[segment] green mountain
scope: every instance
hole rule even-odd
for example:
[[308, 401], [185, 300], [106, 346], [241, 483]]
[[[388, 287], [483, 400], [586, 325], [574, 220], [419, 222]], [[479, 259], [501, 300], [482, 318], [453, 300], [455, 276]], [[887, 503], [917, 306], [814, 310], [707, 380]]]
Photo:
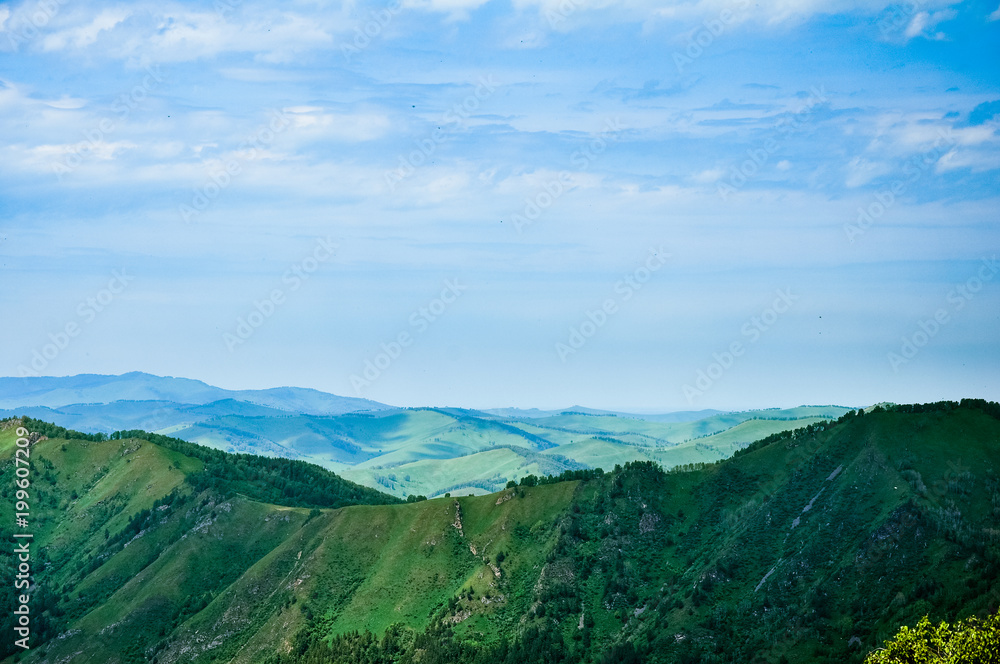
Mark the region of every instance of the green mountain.
[[561, 411], [502, 409], [483, 411], [455, 408], [401, 408], [299, 388], [229, 391], [192, 380], [133, 372], [119, 376], [85, 375], [64, 377], [0, 378], [0, 417], [27, 416], [88, 433], [143, 429], [226, 451], [304, 460], [319, 464], [358, 483], [404, 498], [413, 495], [439, 496], [452, 491], [483, 494], [500, 490], [510, 479], [648, 460], [669, 466], [715, 461], [766, 435], [840, 417], [850, 409], [836, 406], [811, 406], [726, 413], [711, 410], [647, 415], [616, 413], [577, 406]]
[[[16, 426], [26, 424], [41, 435], [31, 435], [31, 648], [19, 661], [67, 664], [145, 662], [393, 662], [823, 662], [855, 662], [922, 615], [950, 621], [996, 611], [1000, 598], [1000, 404], [970, 401], [881, 408], [770, 435], [718, 463], [695, 463], [667, 472], [648, 460], [605, 471], [569, 470], [559, 482], [524, 476], [519, 485], [487, 495], [439, 498], [403, 504], [302, 461], [232, 455], [164, 437], [128, 433], [103, 441], [32, 421], [7, 421], [0, 435], [4, 474], [0, 494], [9, 513], [14, 513]], [[15, 578], [13, 545], [1, 557], [4, 578]], [[15, 598], [4, 592], [4, 618], [12, 622]], [[0, 651], [11, 662], [17, 649], [9, 638]], [[4, 534], [11, 543], [11, 521], [4, 519]]]
[[503, 488], [509, 480], [532, 474], [558, 474], [566, 470], [614, 466], [631, 461], [651, 460], [668, 467], [682, 464], [715, 461], [764, 436], [841, 416], [850, 409], [835, 406], [805, 407], [715, 414], [695, 421], [651, 421], [639, 418], [569, 411], [556, 415], [518, 419], [462, 409], [413, 408], [327, 416], [296, 415], [274, 416], [223, 415], [189, 426], [170, 429], [168, 434], [218, 449], [299, 458], [324, 466], [352, 480], [404, 498], [412, 494], [433, 496], [452, 491], [490, 493]]

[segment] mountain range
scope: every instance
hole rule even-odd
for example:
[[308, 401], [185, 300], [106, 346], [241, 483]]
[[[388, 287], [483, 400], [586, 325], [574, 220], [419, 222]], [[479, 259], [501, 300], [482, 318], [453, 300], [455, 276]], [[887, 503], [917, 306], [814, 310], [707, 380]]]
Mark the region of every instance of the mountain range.
[[76, 405], [107, 405], [117, 402], [142, 402], [161, 403], [167, 406], [203, 406], [222, 401], [239, 402], [276, 410], [316, 415], [333, 415], [364, 410], [380, 410], [392, 407], [365, 399], [338, 396], [308, 388], [282, 387], [259, 390], [225, 390], [194, 379], [157, 376], [141, 372], [131, 372], [120, 375], [85, 374], [63, 377], [0, 377], [0, 410], [33, 406], [56, 409]]
[[[236, 455], [156, 434], [85, 435], [26, 417], [0, 424], [0, 456], [11, 471], [19, 435], [30, 455], [32, 650], [22, 653], [7, 639], [0, 656], [33, 664], [224, 663], [466, 664], [744, 662], [860, 662], [899, 628], [924, 617], [952, 620], [995, 612], [1000, 602], [1000, 405], [976, 400], [878, 407], [768, 435], [723, 460], [666, 470], [651, 461], [630, 462], [604, 471], [581, 469], [548, 478], [526, 476], [489, 495], [398, 498], [353, 484], [318, 466], [286, 458]], [[0, 574], [13, 579], [18, 561], [9, 547], [0, 554]], [[2, 596], [5, 633], [12, 634], [14, 592]], [[9, 513], [14, 513], [15, 485], [4, 481], [0, 495]], [[1, 520], [2, 535], [12, 542], [13, 523]]]
[[522, 409], [403, 408], [295, 387], [235, 391], [220, 389], [199, 381], [133, 372], [119, 376], [86, 375], [58, 378], [0, 378], [0, 417], [28, 416], [87, 433], [140, 430], [169, 435], [225, 451], [258, 454], [312, 461], [359, 483], [405, 498], [410, 495], [436, 496], [452, 491], [490, 493], [529, 474], [544, 475], [646, 460], [669, 466], [717, 461], [761, 437], [843, 415], [851, 409], [837, 406], [812, 406], [727, 413], [713, 410], [652, 414], [623, 413], [575, 406], [561, 411]]

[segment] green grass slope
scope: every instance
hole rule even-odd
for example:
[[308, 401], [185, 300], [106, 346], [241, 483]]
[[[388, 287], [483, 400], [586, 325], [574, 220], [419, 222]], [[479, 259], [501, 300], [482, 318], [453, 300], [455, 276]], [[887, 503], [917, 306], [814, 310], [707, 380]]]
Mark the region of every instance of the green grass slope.
[[[30, 420], [12, 420], [0, 424], [0, 457], [3, 469], [0, 500], [13, 514], [15, 497], [14, 464], [18, 427], [25, 424], [33, 432], [27, 436], [30, 464], [28, 494], [32, 569], [33, 643], [54, 643], [53, 656], [68, 657], [82, 640], [93, 657], [85, 661], [148, 662], [164, 636], [207, 605], [255, 563], [291, 536], [312, 515], [314, 506], [364, 502], [391, 503], [396, 499], [347, 482], [320, 468], [295, 461], [231, 455], [154, 435], [154, 443], [127, 434], [108, 441], [101, 435], [89, 436]], [[0, 570], [5, 578], [14, 579], [13, 544], [0, 557]], [[9, 632], [14, 595], [4, 594], [5, 624]], [[5, 540], [12, 543], [10, 520], [1, 526]], [[271, 505], [260, 500], [271, 498], [285, 502], [287, 506]], [[15, 651], [11, 643], [1, 646], [4, 656]]]
[[[432, 497], [446, 493], [463, 494], [474, 493], [478, 495], [498, 491], [504, 487], [510, 479], [519, 479], [527, 475], [558, 475], [564, 471], [586, 468], [587, 464], [555, 454], [560, 448], [538, 452], [517, 446], [497, 447], [460, 457], [445, 459], [425, 459], [396, 466], [352, 469], [341, 471], [343, 477], [367, 486], [374, 486], [396, 496], [423, 495]], [[626, 460], [633, 459], [626, 453]]]
[[[690, 472], [665, 473], [653, 464], [637, 464], [576, 486], [569, 508], [559, 514], [553, 531], [527, 549], [544, 548], [544, 563], [523, 578], [500, 577], [488, 592], [523, 598], [521, 603], [463, 592], [441, 610], [430, 627], [401, 619], [416, 631], [370, 628], [374, 635], [344, 633], [318, 618], [304, 620], [312, 639], [297, 641], [295, 650], [272, 660], [282, 664], [313, 661], [461, 663], [572, 662], [859, 662], [903, 624], [914, 624], [924, 613], [945, 620], [995, 613], [1000, 602], [1000, 542], [995, 525], [1000, 514], [1000, 405], [971, 402], [882, 409], [763, 440], [729, 460]], [[536, 527], [515, 529], [510, 546], [517, 556], [531, 536]]]
[[[524, 475], [558, 473], [567, 468], [596, 467], [637, 460], [655, 460], [668, 466], [687, 463], [709, 462], [724, 458], [741, 445], [776, 431], [801, 427], [822, 419], [836, 419], [848, 410], [837, 406], [806, 406], [792, 409], [776, 409], [718, 414], [693, 422], [661, 422], [610, 415], [591, 415], [569, 412], [542, 418], [518, 419], [459, 409], [410, 409], [323, 417], [302, 415], [252, 417], [239, 414], [226, 415], [170, 431], [174, 435], [217, 449], [300, 459], [319, 464], [363, 484], [404, 498], [410, 495], [439, 495], [452, 490], [493, 491]], [[463, 469], [474, 468], [473, 476], [462, 476]], [[731, 431], [730, 438], [711, 439]], [[474, 460], [475, 465], [464, 464], [458, 459]]]
[[[208, 452], [164, 441], [47, 439], [31, 448], [36, 479], [43, 491], [38, 505], [40, 560], [36, 601], [40, 641], [21, 661], [67, 664], [144, 662], [306, 664], [313, 661], [376, 664], [523, 664], [527, 662], [858, 662], [899, 628], [925, 615], [948, 621], [996, 611], [1000, 595], [1000, 405], [973, 401], [874, 410], [769, 436], [721, 462], [667, 472], [651, 462], [634, 463], [584, 481], [526, 484], [487, 495], [321, 510], [257, 484], [253, 477], [229, 478]], [[766, 430], [759, 421], [745, 421], [747, 429], [715, 442], [719, 449]], [[9, 479], [12, 433], [0, 431], [0, 447]], [[256, 495], [278, 495], [286, 506], [254, 498], [234, 486]], [[290, 470], [302, 462], [265, 459]], [[65, 501], [72, 519], [57, 511]]]

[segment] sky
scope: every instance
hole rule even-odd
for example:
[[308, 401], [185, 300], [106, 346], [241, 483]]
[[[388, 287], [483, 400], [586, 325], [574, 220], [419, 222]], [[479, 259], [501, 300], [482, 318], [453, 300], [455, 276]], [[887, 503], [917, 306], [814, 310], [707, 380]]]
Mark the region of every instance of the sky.
[[215, 2], [44, 0], [0, 4], [0, 375], [117, 374], [135, 370], [200, 379], [225, 388], [307, 387], [404, 406], [589, 407], [637, 411], [751, 408], [1000, 397], [1000, 6], [991, 2], [920, 1], [582, 0], [391, 0], [386, 2]]

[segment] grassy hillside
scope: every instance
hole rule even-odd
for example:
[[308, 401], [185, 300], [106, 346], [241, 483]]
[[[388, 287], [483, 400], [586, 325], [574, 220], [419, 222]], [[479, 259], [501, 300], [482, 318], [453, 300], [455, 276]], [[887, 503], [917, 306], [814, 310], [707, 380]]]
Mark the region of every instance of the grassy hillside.
[[172, 435], [220, 449], [297, 458], [320, 464], [355, 481], [403, 497], [413, 494], [437, 496], [449, 491], [486, 492], [502, 489], [508, 480], [531, 474], [557, 474], [565, 469], [607, 467], [638, 460], [654, 460], [666, 466], [719, 460], [758, 438], [774, 432], [802, 427], [824, 419], [835, 419], [848, 411], [844, 407], [809, 407], [717, 414], [692, 422], [663, 422], [611, 415], [593, 415], [569, 412], [552, 416], [518, 419], [459, 409], [412, 409], [350, 414], [335, 417], [226, 415], [173, 431]]
[[478, 493], [494, 491], [526, 475], [557, 473], [567, 469], [607, 467], [632, 461], [653, 460], [666, 466], [717, 461], [757, 437], [781, 430], [798, 428], [821, 419], [836, 419], [849, 410], [839, 406], [809, 406], [728, 413], [705, 411], [656, 415], [631, 415], [576, 407], [563, 411], [501, 409], [482, 411], [457, 408], [395, 408], [374, 402], [294, 388], [231, 392], [192, 380], [160, 377], [135, 372], [121, 376], [87, 375], [57, 378], [0, 379], [0, 417], [29, 416], [87, 432], [108, 434], [117, 430], [145, 430], [225, 451], [310, 461], [372, 488], [403, 498], [413, 495], [435, 496], [454, 491]]
[[[283, 662], [310, 661], [308, 657], [340, 657], [334, 661], [400, 662], [419, 652], [423, 662], [626, 661], [673, 662], [859, 662], [902, 624], [914, 624], [924, 614], [947, 620], [996, 612], [999, 601], [1000, 540], [995, 527], [1000, 510], [1000, 406], [972, 402], [874, 412], [769, 438], [730, 460], [691, 472], [664, 473], [654, 466], [638, 464], [576, 487], [570, 509], [563, 513], [542, 567], [533, 577], [532, 601], [526, 614], [502, 605], [484, 609], [459, 599], [430, 631], [358, 635], [341, 635], [332, 642], [310, 640], [301, 654], [279, 659]], [[514, 642], [506, 644], [496, 638], [505, 625], [516, 625]], [[320, 636], [332, 631], [315, 622], [309, 627]]]
[[[4, 422], [0, 430], [0, 458], [4, 458], [0, 498], [13, 515], [15, 498], [14, 463], [18, 425], [30, 429], [29, 529], [32, 539], [33, 603], [37, 612], [33, 628], [35, 642], [47, 642], [70, 627], [97, 640], [115, 621], [127, 629], [108, 649], [96, 646], [96, 652], [112, 653], [122, 661], [147, 661], [151, 643], [201, 608], [307, 520], [316, 506], [362, 503], [393, 503], [396, 499], [346, 481], [321, 468], [296, 461], [237, 456], [154, 435], [155, 444], [127, 434], [108, 440], [25, 419]], [[13, 579], [15, 559], [7, 549], [0, 560], [3, 578]], [[5, 625], [9, 632], [14, 595], [3, 595]], [[10, 518], [0, 528], [5, 541], [12, 542]], [[7, 642], [2, 653], [11, 654], [14, 646]], [[267, 505], [267, 498], [287, 506]]]
[[[914, 624], [923, 615], [950, 621], [998, 609], [1000, 560], [1000, 406], [980, 401], [872, 411], [769, 436], [719, 463], [701, 464], [697, 470], [665, 472], [651, 462], [634, 463], [588, 480], [524, 485], [482, 496], [445, 498], [401, 505], [360, 505], [326, 509], [256, 500], [226, 483], [205, 482], [205, 473], [223, 474], [204, 450], [132, 439], [106, 441], [48, 438], [32, 445], [39, 561], [35, 599], [38, 645], [21, 661], [69, 664], [127, 662], [492, 662], [858, 662], [904, 624]], [[0, 432], [0, 453], [9, 461], [14, 439], [11, 428]], [[270, 460], [291, 469], [302, 462]], [[249, 491], [267, 491], [244, 478]], [[2, 490], [10, 511], [11, 490]]]

